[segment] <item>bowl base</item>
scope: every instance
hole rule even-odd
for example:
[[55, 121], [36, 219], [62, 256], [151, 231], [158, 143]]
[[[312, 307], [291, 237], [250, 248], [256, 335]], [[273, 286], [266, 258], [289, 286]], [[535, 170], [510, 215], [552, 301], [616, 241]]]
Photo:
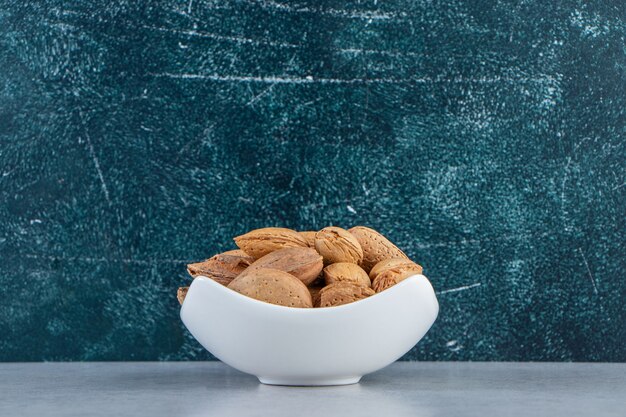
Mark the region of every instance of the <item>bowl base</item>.
[[259, 381], [264, 384], [269, 385], [294, 386], [332, 386], [356, 384], [361, 380], [361, 375], [356, 377], [337, 378], [319, 379], [310, 379], [302, 378], [304, 379], [290, 378], [274, 378], [258, 377]]

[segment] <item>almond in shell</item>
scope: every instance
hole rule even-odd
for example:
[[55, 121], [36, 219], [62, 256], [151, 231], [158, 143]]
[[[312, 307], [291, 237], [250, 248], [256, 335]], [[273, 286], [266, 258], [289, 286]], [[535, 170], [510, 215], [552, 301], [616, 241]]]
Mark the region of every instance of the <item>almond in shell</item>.
[[329, 265], [324, 268], [324, 275], [326, 284], [329, 285], [338, 282], [350, 282], [368, 287], [371, 287], [371, 281], [366, 272], [360, 267], [353, 263], [341, 262]]
[[325, 264], [329, 264], [341, 262], [346, 262], [358, 264], [363, 260], [363, 251], [358, 241], [354, 236], [344, 229], [330, 226], [318, 231], [315, 238], [315, 247], [319, 254], [323, 256]]
[[319, 307], [328, 307], [346, 304], [361, 300], [375, 294], [375, 293], [371, 288], [349, 282], [338, 282], [322, 288], [319, 294], [320, 300]]
[[182, 305], [187, 294], [189, 287], [179, 287], [177, 291], [177, 298], [180, 304], [181, 305]]
[[323, 260], [322, 256], [318, 254], [316, 250], [311, 248], [297, 247], [295, 248], [285, 248], [274, 251], [260, 258], [250, 265], [246, 270], [246, 274], [258, 269], [277, 269], [288, 273], [294, 276], [300, 280], [306, 285], [311, 284], [319, 275], [323, 267]]
[[408, 259], [402, 258], [393, 258], [384, 260], [376, 264], [371, 270], [369, 274], [370, 279], [373, 280], [381, 273], [385, 272], [392, 269], [399, 272], [412, 271], [416, 274], [421, 274], [423, 271], [422, 267], [418, 264]]
[[400, 271], [391, 269], [377, 275], [372, 283], [372, 287], [376, 293], [383, 291], [395, 285], [400, 282], [409, 277], [418, 274], [414, 271]]
[[309, 308], [313, 307], [311, 295], [307, 287], [297, 278], [286, 272], [275, 269], [257, 269], [249, 273], [243, 274], [234, 279], [227, 287], [242, 294], [258, 300], [282, 306], [302, 308]]
[[274, 227], [268, 227], [254, 230], [245, 234], [234, 238], [235, 242], [240, 249], [253, 258], [258, 259], [274, 251], [289, 247], [307, 247], [307, 241], [297, 232], [290, 229]]
[[360, 264], [368, 273], [374, 265], [386, 259], [397, 258], [403, 258], [408, 259], [407, 255], [381, 234], [370, 228], [362, 226], [357, 226], [348, 230], [357, 240], [361, 246], [363, 251], [363, 258]]
[[205, 276], [210, 278], [224, 285], [228, 285], [232, 280], [246, 269], [254, 260], [254, 259], [241, 250], [231, 250], [214, 256], [202, 262], [187, 265], [187, 270], [192, 277]]

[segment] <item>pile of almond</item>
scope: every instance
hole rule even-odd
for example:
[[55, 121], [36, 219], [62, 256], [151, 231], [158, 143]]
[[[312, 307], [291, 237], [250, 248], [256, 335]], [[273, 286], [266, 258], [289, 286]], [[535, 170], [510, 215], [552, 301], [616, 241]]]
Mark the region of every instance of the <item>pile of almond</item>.
[[[364, 299], [388, 288], [410, 276], [422, 273], [422, 267], [408, 258], [399, 248], [375, 230], [362, 226], [358, 226], [347, 230], [337, 227], [327, 227], [317, 232], [312, 231], [298, 232], [290, 229], [273, 227], [254, 230], [234, 239], [239, 249], [218, 254], [202, 262], [190, 264], [186, 268], [192, 277], [205, 276], [235, 291], [255, 299], [282, 306], [303, 308], [336, 306]], [[178, 300], [182, 304], [189, 287], [180, 287], [178, 291]]]

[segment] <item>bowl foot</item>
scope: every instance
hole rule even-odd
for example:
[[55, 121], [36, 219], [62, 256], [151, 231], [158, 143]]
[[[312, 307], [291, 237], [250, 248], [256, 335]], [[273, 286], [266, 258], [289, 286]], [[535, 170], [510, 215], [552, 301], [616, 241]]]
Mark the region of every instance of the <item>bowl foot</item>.
[[356, 384], [361, 380], [361, 375], [356, 377], [354, 377], [319, 379], [308, 379], [288, 378], [258, 377], [259, 381], [264, 384], [269, 385], [296, 386], [332, 386]]

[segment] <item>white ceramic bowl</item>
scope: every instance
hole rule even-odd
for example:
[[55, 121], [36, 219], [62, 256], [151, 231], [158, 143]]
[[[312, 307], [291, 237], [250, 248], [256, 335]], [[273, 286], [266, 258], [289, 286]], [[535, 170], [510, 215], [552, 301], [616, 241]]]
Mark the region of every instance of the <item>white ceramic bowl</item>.
[[310, 309], [290, 308], [262, 302], [237, 293], [206, 277], [195, 277], [190, 287], [180, 313], [182, 320], [191, 333], [206, 349], [223, 362], [243, 372], [256, 375], [262, 383], [281, 385], [337, 385], [357, 383], [363, 375], [387, 366], [409, 351], [427, 332], [437, 317], [439, 308], [434, 290], [427, 278], [421, 275], [415, 275], [382, 292], [363, 300], [342, 306]]

